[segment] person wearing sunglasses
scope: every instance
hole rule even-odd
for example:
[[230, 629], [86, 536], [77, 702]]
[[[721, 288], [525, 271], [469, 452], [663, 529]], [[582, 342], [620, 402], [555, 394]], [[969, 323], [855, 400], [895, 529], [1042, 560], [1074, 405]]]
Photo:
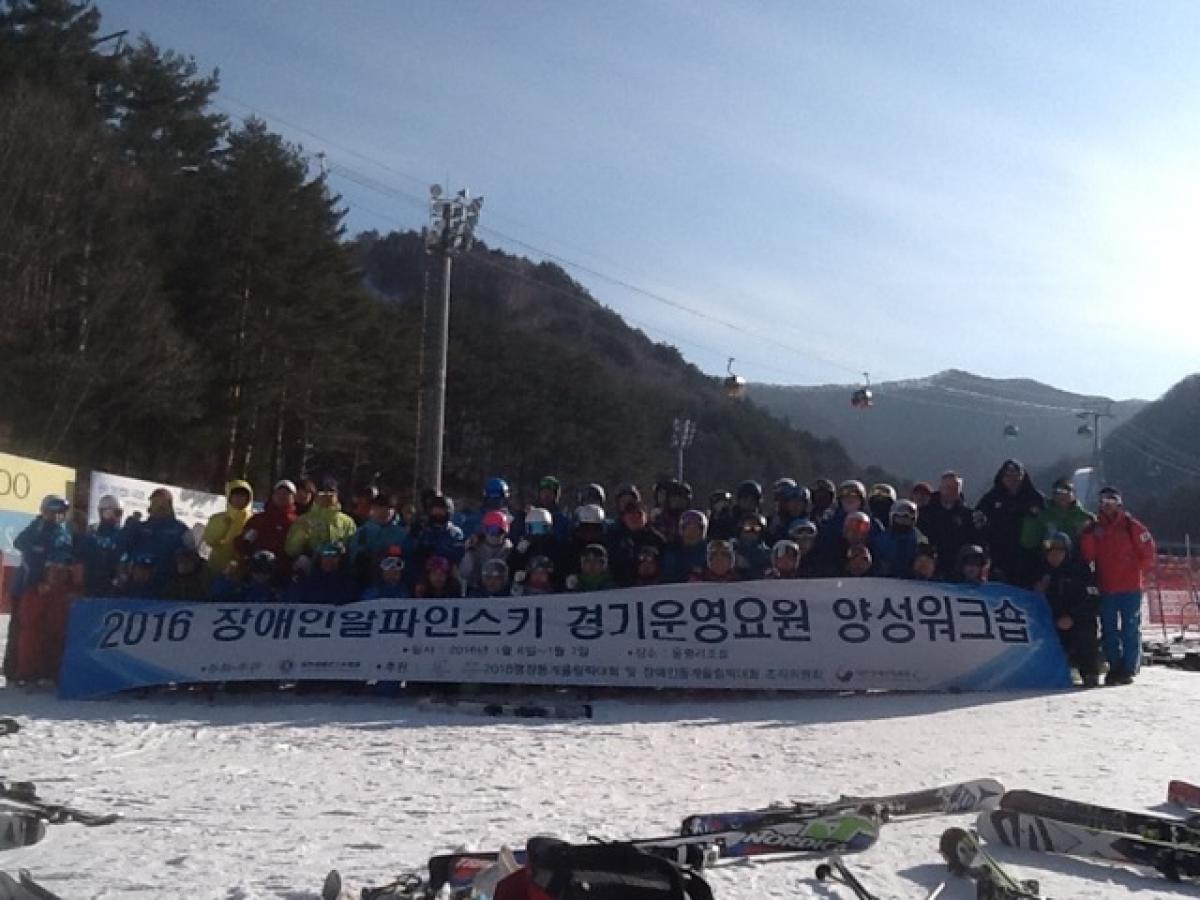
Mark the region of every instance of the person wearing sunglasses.
[[767, 524], [765, 518], [758, 512], [747, 512], [741, 516], [735, 541], [735, 551], [736, 555], [735, 568], [740, 580], [754, 580], [767, 577], [772, 567], [771, 549], [766, 542], [767, 533]]
[[1094, 515], [1086, 510], [1077, 500], [1073, 483], [1069, 478], [1061, 477], [1054, 482], [1050, 499], [1045, 508], [1026, 517], [1022, 526], [1021, 543], [1026, 550], [1036, 552], [1040, 550], [1042, 542], [1054, 534], [1063, 533], [1076, 543], [1084, 526], [1095, 519]]
[[1156, 552], [1153, 537], [1144, 524], [1124, 510], [1122, 495], [1115, 487], [1103, 487], [1098, 496], [1099, 513], [1096, 521], [1085, 524], [1080, 536], [1080, 553], [1083, 560], [1093, 565], [1100, 599], [1101, 643], [1109, 669], [1105, 681], [1106, 685], [1131, 684], [1139, 669], [1141, 652], [1141, 608], [1145, 574], [1153, 564]]
[[482, 585], [482, 568], [488, 562], [494, 560], [507, 562], [514, 548], [508, 537], [509, 529], [509, 520], [505, 514], [497, 509], [484, 513], [481, 524], [482, 535], [474, 535], [467, 540], [465, 553], [459, 565], [459, 575], [468, 590], [479, 589]]
[[378, 571], [375, 583], [364, 591], [361, 597], [362, 601], [392, 599], [406, 599], [412, 595], [405, 582], [404, 573], [405, 566], [400, 546], [390, 548], [380, 559], [377, 567]]

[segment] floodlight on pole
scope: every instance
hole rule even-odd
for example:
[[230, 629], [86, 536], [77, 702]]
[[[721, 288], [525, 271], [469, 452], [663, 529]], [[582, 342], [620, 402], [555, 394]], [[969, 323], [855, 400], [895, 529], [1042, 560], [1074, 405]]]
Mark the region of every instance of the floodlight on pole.
[[[465, 189], [460, 190], [451, 198], [445, 198], [442, 185], [434, 184], [430, 188], [430, 219], [425, 234], [426, 253], [441, 260], [441, 267], [427, 266], [424, 296], [420, 360], [420, 385], [418, 401], [417, 444], [415, 481], [416, 493], [430, 489], [440, 491], [441, 487], [451, 286], [454, 256], [470, 250], [483, 202], [483, 197], [471, 199]], [[440, 291], [432, 291], [431, 272], [439, 267], [442, 281]]]
[[696, 426], [693, 420], [677, 417], [673, 421], [671, 445], [676, 451], [676, 478], [680, 481], [684, 481], [684, 459], [685, 451], [690, 448], [694, 440], [696, 432]]

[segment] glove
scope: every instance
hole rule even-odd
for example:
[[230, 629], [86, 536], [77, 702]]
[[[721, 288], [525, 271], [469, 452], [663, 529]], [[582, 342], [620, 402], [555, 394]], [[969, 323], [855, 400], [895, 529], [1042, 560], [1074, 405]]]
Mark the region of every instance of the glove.
[[986, 528], [988, 521], [987, 516], [980, 510], [975, 510], [972, 515], [972, 521], [975, 528], [979, 530]]
[[527, 539], [522, 538], [518, 543], [516, 547], [517, 553], [523, 554], [527, 553], [531, 545]]
[[573, 591], [577, 589], [579, 580], [577, 575], [571, 574], [565, 579], [565, 586], [568, 591]]
[[526, 573], [523, 569], [514, 574], [513, 580], [515, 584], [520, 585], [524, 583], [526, 579]]
[[312, 565], [312, 561], [310, 557], [306, 556], [298, 556], [293, 564], [293, 571], [301, 575], [306, 575], [310, 572]]
[[245, 541], [249, 543], [255, 543], [258, 536], [256, 530], [250, 529], [252, 530], [243, 531], [242, 536]]

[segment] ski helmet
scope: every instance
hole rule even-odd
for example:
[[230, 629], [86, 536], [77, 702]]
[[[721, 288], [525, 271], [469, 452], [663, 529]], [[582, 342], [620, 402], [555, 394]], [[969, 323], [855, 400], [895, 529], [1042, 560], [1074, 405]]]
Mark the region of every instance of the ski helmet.
[[595, 504], [585, 504], [576, 509], [576, 520], [578, 525], [603, 525], [605, 521], [603, 508]]
[[894, 520], [899, 517], [907, 516], [915, 521], [919, 513], [917, 505], [912, 500], [903, 499], [895, 502], [891, 508], [890, 513], [890, 518]]
[[701, 510], [691, 509], [682, 513], [679, 520], [679, 529], [681, 530], [690, 525], [695, 525], [700, 528], [702, 535], [707, 533], [708, 523], [708, 519], [705, 513]]
[[750, 497], [757, 501], [761, 501], [763, 494], [761, 485], [757, 481], [751, 480], [746, 480], [737, 486], [736, 495], [737, 498]]
[[494, 500], [498, 499], [507, 500], [510, 495], [510, 489], [508, 484], [503, 478], [497, 477], [493, 477], [488, 479], [484, 486], [483, 495], [483, 499], [490, 499]]
[[604, 487], [597, 483], [592, 483], [585, 486], [580, 493], [580, 505], [594, 504], [603, 507], [606, 502], [606, 493]]
[[785, 499], [788, 495], [787, 491], [792, 491], [798, 487], [797, 482], [793, 479], [789, 477], [782, 477], [775, 482], [773, 486], [773, 495], [776, 500], [780, 500]]
[[507, 533], [509, 529], [509, 524], [508, 517], [502, 512], [498, 510], [493, 510], [486, 513], [483, 517], [481, 523], [482, 530], [486, 533], [490, 531], [498, 531], [502, 533]]
[[553, 525], [553, 515], [547, 510], [540, 507], [530, 507], [527, 511], [525, 517], [525, 529], [528, 534], [535, 536], [545, 535], [551, 532]]
[[778, 558], [782, 556], [787, 555], [799, 557], [801, 554], [800, 546], [794, 541], [785, 539], [775, 542], [772, 548], [772, 558]]

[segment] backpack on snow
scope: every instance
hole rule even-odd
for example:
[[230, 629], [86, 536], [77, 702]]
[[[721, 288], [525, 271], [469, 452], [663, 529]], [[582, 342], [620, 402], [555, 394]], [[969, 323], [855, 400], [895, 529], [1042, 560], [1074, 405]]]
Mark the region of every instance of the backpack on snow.
[[555, 900], [714, 900], [709, 885], [692, 868], [642, 850], [629, 842], [573, 844], [546, 837], [534, 837], [527, 842], [527, 864], [532, 882]]

